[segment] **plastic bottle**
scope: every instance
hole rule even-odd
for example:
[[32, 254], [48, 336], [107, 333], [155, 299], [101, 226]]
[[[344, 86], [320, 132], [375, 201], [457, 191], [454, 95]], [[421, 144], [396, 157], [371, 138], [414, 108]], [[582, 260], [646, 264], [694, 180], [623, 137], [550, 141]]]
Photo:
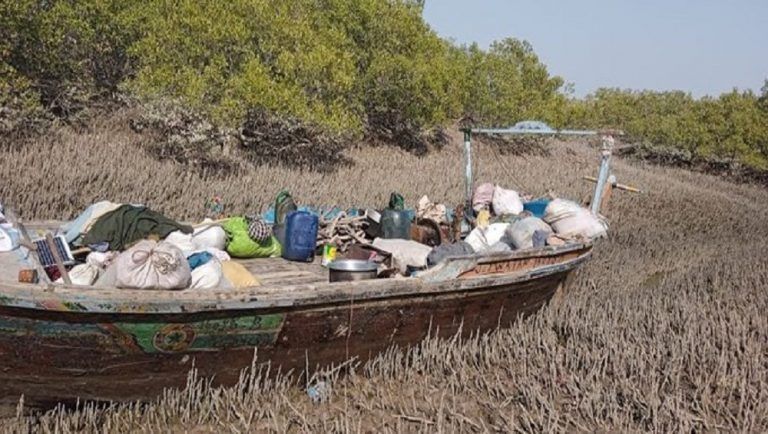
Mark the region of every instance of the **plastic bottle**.
[[284, 190], [279, 193], [275, 201], [275, 220], [273, 228], [273, 232], [279, 243], [282, 245], [286, 245], [286, 218], [289, 213], [297, 210], [297, 207], [289, 192]]
[[409, 213], [404, 210], [385, 209], [381, 214], [381, 222], [382, 238], [389, 239], [403, 239], [410, 240], [411, 238], [410, 232], [411, 224]]
[[278, 195], [275, 202], [275, 224], [284, 224], [288, 214], [293, 211], [297, 211], [297, 207], [290, 194], [286, 191], [281, 191]]

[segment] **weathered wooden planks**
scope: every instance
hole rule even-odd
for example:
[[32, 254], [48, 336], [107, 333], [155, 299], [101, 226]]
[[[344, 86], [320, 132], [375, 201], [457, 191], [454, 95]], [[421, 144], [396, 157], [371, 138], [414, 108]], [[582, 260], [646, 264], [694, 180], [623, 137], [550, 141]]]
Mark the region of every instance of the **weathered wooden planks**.
[[311, 263], [292, 262], [279, 258], [266, 258], [260, 259], [236, 260], [241, 263], [265, 286], [282, 285], [308, 284], [315, 283], [319, 284], [328, 282], [328, 270], [321, 266], [319, 258]]
[[[210, 313], [194, 316], [171, 316], [156, 318], [152, 315], [90, 316], [60, 313], [53, 317], [30, 317], [21, 312], [0, 308], [0, 395], [13, 403], [23, 392], [27, 405], [51, 403], [58, 400], [90, 399], [109, 400], [143, 399], [159, 395], [164, 387], [182, 387], [193, 361], [202, 376], [213, 377], [217, 384], [232, 384], [237, 381], [240, 370], [251, 365], [254, 347], [258, 348], [259, 359], [283, 370], [302, 371], [307, 357], [311, 367], [343, 362], [353, 356], [365, 361], [392, 345], [407, 346], [417, 343], [428, 334], [450, 336], [461, 329], [465, 335], [507, 325], [519, 315], [533, 312], [549, 299], [565, 273], [561, 273], [536, 280], [463, 294], [425, 295], [388, 300], [384, 302], [350, 300], [312, 309], [278, 309], [257, 316], [271, 316], [268, 320], [253, 321], [254, 311], [230, 312], [223, 319]], [[209, 334], [220, 321], [241, 324], [211, 338]], [[198, 343], [204, 337], [208, 348]]]
[[[60, 400], [91, 399], [125, 400], [151, 398], [161, 393], [163, 388], [183, 386], [193, 361], [202, 376], [211, 377], [218, 384], [234, 384], [242, 368], [249, 367], [256, 347], [260, 362], [268, 362], [279, 369], [301, 371], [309, 358], [310, 367], [342, 362], [353, 356], [365, 360], [393, 345], [406, 346], [420, 342], [428, 333], [448, 336], [460, 330], [465, 334], [491, 330], [542, 307], [573, 269], [588, 259], [592, 246], [578, 245], [566, 247], [483, 257], [450, 259], [462, 278], [428, 280], [416, 278], [334, 283], [315, 282], [284, 285], [272, 284], [242, 290], [178, 291], [144, 291], [63, 287], [20, 285], [0, 286], [0, 403], [15, 403], [23, 392], [29, 405], [46, 405]], [[316, 264], [274, 263], [264, 262], [249, 264], [264, 280], [317, 279]], [[488, 265], [487, 275], [475, 271]]]

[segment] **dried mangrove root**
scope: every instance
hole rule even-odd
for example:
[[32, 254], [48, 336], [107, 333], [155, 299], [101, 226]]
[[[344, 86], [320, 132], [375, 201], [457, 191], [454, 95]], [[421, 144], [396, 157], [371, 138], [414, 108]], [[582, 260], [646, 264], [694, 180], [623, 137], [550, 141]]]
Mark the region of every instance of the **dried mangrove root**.
[[326, 244], [334, 244], [340, 252], [346, 252], [350, 245], [356, 243], [370, 244], [370, 241], [366, 239], [365, 230], [368, 224], [366, 215], [352, 217], [343, 212], [331, 219], [326, 219], [321, 216], [319, 224], [317, 247]]

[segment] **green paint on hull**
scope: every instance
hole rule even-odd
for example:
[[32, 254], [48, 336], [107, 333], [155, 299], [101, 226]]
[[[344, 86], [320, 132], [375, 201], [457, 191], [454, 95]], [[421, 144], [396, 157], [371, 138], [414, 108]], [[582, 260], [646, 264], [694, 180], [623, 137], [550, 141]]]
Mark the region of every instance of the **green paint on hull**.
[[229, 318], [204, 320], [185, 323], [149, 322], [140, 323], [126, 322], [101, 324], [87, 323], [75, 323], [0, 316], [0, 337], [26, 337], [39, 344], [68, 346], [88, 343], [108, 351], [117, 353], [141, 351], [147, 353], [169, 353], [203, 351], [213, 351], [236, 348], [249, 348], [275, 344], [284, 322], [285, 314], [268, 314], [266, 315], [246, 315]]
[[52, 321], [0, 316], [0, 334], [46, 338], [57, 337], [72, 337], [92, 335], [104, 335], [97, 324], [62, 323]]
[[206, 351], [235, 348], [249, 348], [257, 346], [274, 344], [284, 321], [284, 314], [270, 314], [268, 315], [249, 315], [232, 318], [205, 320], [196, 322], [184, 323], [113, 323], [116, 328], [130, 336], [142, 350], [148, 353], [170, 352]]

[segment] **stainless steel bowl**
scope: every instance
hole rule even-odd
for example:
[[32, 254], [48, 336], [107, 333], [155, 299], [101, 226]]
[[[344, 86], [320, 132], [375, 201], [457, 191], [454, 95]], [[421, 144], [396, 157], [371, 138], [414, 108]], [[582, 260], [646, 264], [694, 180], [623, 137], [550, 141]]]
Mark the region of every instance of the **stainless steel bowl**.
[[329, 282], [355, 281], [373, 279], [377, 278], [377, 273], [378, 265], [374, 262], [362, 260], [346, 259], [339, 259], [329, 263]]

